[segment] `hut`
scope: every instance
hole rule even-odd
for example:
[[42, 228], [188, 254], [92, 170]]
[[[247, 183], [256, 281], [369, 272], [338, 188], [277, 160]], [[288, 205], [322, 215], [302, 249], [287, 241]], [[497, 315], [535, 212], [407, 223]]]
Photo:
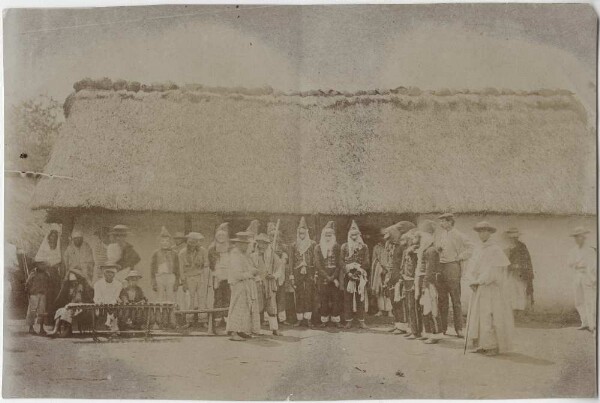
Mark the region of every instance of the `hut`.
[[596, 213], [595, 138], [592, 122], [575, 94], [562, 90], [519, 91], [490, 89], [425, 91], [415, 88], [345, 92], [331, 90], [285, 93], [271, 89], [215, 88], [199, 86], [149, 85], [104, 79], [79, 81], [65, 103], [66, 120], [44, 173], [52, 176], [40, 179], [34, 197], [34, 207], [47, 210], [50, 221], [63, 223], [65, 235], [76, 225], [90, 237], [96, 226], [123, 223], [133, 228], [132, 242], [143, 257], [139, 269], [145, 274], [144, 287], [149, 288], [149, 260], [162, 224], [172, 231], [200, 231], [210, 240], [217, 224], [229, 220], [234, 231], [245, 227], [252, 217], [264, 221], [281, 217], [285, 236], [291, 242], [299, 215], [306, 215], [313, 239], [327, 220], [337, 220], [338, 239], [345, 239], [350, 220], [355, 218], [372, 245], [377, 229], [402, 219], [415, 220], [449, 210], [458, 215], [458, 227], [475, 238], [470, 229], [474, 221], [484, 218], [496, 223], [500, 230], [518, 225], [531, 249], [536, 270], [536, 303], [547, 310], [571, 310], [570, 277], [563, 260], [570, 246], [569, 229], [580, 224], [594, 230]]

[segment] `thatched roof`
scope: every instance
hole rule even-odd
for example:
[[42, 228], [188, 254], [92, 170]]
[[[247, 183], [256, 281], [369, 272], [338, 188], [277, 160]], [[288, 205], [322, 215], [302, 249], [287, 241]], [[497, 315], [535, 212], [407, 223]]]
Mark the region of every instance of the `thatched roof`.
[[79, 82], [75, 92], [65, 101], [65, 112], [68, 116], [45, 172], [62, 178], [41, 178], [34, 198], [37, 209], [96, 207], [119, 210], [158, 210], [180, 212], [253, 212], [351, 214], [374, 212], [479, 212], [589, 214], [595, 213], [595, 137], [588, 125], [585, 109], [570, 91], [544, 90], [533, 92], [489, 89], [481, 91], [422, 91], [414, 87], [346, 93], [330, 90], [288, 94], [266, 88], [255, 90], [159, 85], [150, 86], [108, 83], [96, 86]]

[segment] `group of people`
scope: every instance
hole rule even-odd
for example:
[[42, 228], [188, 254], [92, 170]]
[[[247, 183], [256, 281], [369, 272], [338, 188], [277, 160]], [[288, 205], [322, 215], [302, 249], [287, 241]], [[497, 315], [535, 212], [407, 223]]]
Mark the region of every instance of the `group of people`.
[[[448, 330], [450, 305], [455, 335], [471, 343], [474, 351], [492, 355], [510, 349], [514, 313], [529, 309], [533, 303], [533, 268], [528, 249], [519, 239], [519, 229], [511, 228], [505, 234], [509, 247], [504, 250], [490, 238], [497, 230], [488, 222], [480, 222], [474, 228], [481, 240], [476, 244], [455, 228], [453, 213], [444, 213], [436, 221], [424, 220], [417, 227], [413, 222], [402, 221], [381, 230], [381, 238], [371, 254], [356, 223], [352, 221], [344, 243], [337, 243], [335, 221], [328, 222], [322, 229], [319, 241], [312, 240], [305, 219], [301, 218], [297, 226], [295, 242], [288, 246], [283, 243], [279, 223], [269, 222], [264, 233], [259, 231], [260, 223], [254, 219], [245, 231], [230, 235], [227, 222], [218, 226], [211, 244], [205, 249], [202, 245], [204, 238], [199, 232], [177, 233], [174, 237], [163, 227], [159, 235], [159, 248], [152, 254], [148, 273], [158, 302], [171, 302], [188, 311], [201, 311], [207, 308], [223, 308], [214, 317], [213, 331], [218, 334], [224, 324], [231, 340], [242, 341], [260, 333], [261, 325], [267, 326], [273, 335], [281, 335], [280, 324], [289, 324], [286, 316], [291, 300], [295, 306], [296, 322], [293, 326], [351, 328], [356, 320], [358, 328], [366, 328], [365, 319], [370, 301], [378, 306], [377, 316], [388, 315], [394, 318], [393, 333], [435, 345]], [[111, 228], [100, 228], [96, 233], [100, 241], [92, 247], [84, 241], [81, 231], [72, 231], [70, 244], [62, 254], [60, 246], [60, 227], [54, 227], [44, 239], [37, 255], [35, 267], [26, 284], [29, 295], [27, 321], [31, 333], [36, 319], [40, 321], [40, 334], [44, 333], [44, 318], [50, 318], [54, 324], [52, 334], [61, 333], [63, 324], [67, 329], [79, 312], [67, 309], [68, 303], [87, 302], [107, 304], [147, 302], [147, 298], [137, 283], [142, 276], [135, 268], [141, 258], [127, 239], [130, 229], [122, 224]], [[586, 244], [587, 231], [580, 227], [572, 233], [577, 244], [569, 256], [569, 264], [576, 276], [576, 305], [582, 321], [581, 328], [595, 331], [596, 250]], [[464, 330], [461, 300], [461, 283], [466, 280], [473, 291]], [[121, 323], [108, 313], [105, 325], [115, 330], [137, 324]], [[190, 320], [172, 324], [183, 327], [199, 324], [199, 316], [192, 314]]]

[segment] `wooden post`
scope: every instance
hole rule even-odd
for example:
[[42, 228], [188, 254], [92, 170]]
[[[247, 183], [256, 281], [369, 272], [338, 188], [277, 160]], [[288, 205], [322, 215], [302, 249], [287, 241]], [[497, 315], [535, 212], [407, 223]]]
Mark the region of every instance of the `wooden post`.
[[185, 215], [184, 213], [184, 234], [187, 234], [192, 231], [192, 217], [191, 215], [186, 213]]
[[75, 215], [71, 212], [67, 211], [66, 213], [61, 214], [62, 233], [61, 236], [61, 251], [63, 254], [69, 243], [70, 237], [74, 227]]

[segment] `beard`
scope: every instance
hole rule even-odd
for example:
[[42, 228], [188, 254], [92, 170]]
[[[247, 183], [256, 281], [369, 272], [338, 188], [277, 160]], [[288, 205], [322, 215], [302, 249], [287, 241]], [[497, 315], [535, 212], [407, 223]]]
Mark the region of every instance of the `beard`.
[[326, 258], [329, 251], [331, 251], [336, 243], [336, 238], [334, 237], [326, 238], [328, 237], [321, 237], [320, 244], [321, 252], [324, 258]]

